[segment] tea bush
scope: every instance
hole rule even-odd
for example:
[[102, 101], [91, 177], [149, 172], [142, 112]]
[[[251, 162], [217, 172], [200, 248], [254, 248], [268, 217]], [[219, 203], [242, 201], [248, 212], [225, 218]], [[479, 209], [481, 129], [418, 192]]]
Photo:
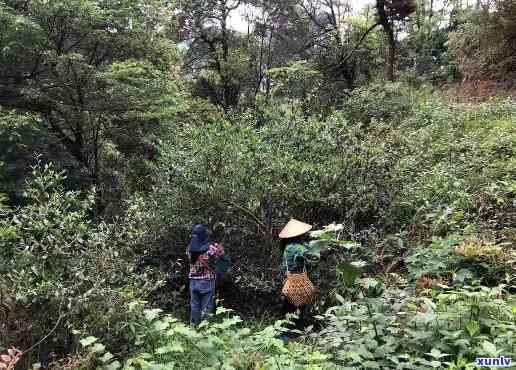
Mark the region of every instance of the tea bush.
[[[25, 191], [27, 205], [9, 212], [0, 221], [0, 303], [2, 318], [0, 342], [0, 350], [12, 344], [25, 350], [37, 348], [40, 352], [40, 359], [47, 362], [50, 351], [69, 351], [75, 347], [75, 341], [71, 335], [71, 330], [106, 333], [106, 339], [119, 341], [121, 337], [118, 332], [125, 313], [118, 307], [134, 297], [144, 296], [159, 285], [159, 278], [150, 270], [138, 274], [134, 269], [137, 256], [142, 253], [140, 221], [141, 213], [137, 203], [130, 207], [126, 216], [113, 225], [91, 219], [95, 193], [82, 194], [74, 191], [66, 191], [63, 186], [65, 176], [53, 166], [39, 163], [33, 168], [33, 177], [28, 183]], [[30, 363], [32, 351], [24, 356], [25, 364]], [[54, 338], [51, 345], [39, 341], [49, 337]], [[106, 328], [118, 328], [110, 333], [105, 332]]]
[[442, 239], [435, 239], [430, 245], [421, 245], [413, 249], [405, 260], [407, 264], [409, 276], [414, 281], [426, 277], [441, 278], [447, 281], [459, 283], [471, 283], [474, 279], [485, 285], [495, 285], [501, 282], [508, 284], [514, 283], [514, 272], [516, 268], [516, 256], [511, 244], [506, 243], [499, 245], [473, 237], [455, 235]]
[[507, 101], [496, 101], [473, 108], [467, 108], [463, 106], [444, 106], [440, 103], [430, 100], [419, 105], [414, 114], [402, 124], [403, 130], [406, 134], [408, 150], [399, 163], [395, 173], [399, 178], [399, 198], [394, 201], [390, 210], [389, 219], [396, 221], [403, 217], [407, 221], [418, 225], [416, 231], [420, 236], [429, 235], [443, 236], [466, 228], [496, 231], [497, 237], [502, 237], [511, 222], [505, 217], [515, 208], [511, 200], [514, 194], [515, 176], [514, 157], [515, 145], [514, 134], [515, 111], [514, 103]]
[[350, 121], [363, 123], [368, 125], [378, 121], [385, 121], [396, 122], [402, 119], [411, 112], [418, 97], [415, 92], [401, 83], [393, 83], [377, 82], [353, 90], [349, 98], [345, 102], [343, 108], [345, 115]]
[[191, 125], [175, 131], [162, 147], [161, 176], [153, 193], [147, 196], [148, 208], [153, 210], [156, 235], [177, 235], [176, 239], [168, 239], [165, 245], [154, 253], [158, 254], [174, 252], [175, 259], [183, 256], [189, 225], [201, 221], [213, 224], [220, 222], [225, 225], [223, 240], [230, 249], [242, 286], [261, 286], [262, 276], [272, 277], [277, 269], [278, 252], [277, 233], [287, 217], [296, 217], [321, 226], [337, 219], [347, 226], [346, 235], [355, 236], [374, 225], [383, 224], [383, 214], [392, 201], [395, 190], [391, 183], [391, 172], [398, 160], [400, 139], [386, 124], [378, 124], [367, 133], [363, 132], [360, 125], [348, 122], [339, 111], [324, 121], [313, 118], [306, 120], [301, 116], [286, 112], [284, 116], [274, 117], [266, 126], [256, 127], [252, 116], [240, 115], [233, 120], [223, 119], [201, 125]]

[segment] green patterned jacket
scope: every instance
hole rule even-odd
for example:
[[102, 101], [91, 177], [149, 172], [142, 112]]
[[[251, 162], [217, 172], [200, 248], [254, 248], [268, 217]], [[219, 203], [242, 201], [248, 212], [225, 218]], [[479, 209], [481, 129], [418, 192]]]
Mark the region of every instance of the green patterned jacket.
[[287, 245], [285, 249], [283, 254], [282, 265], [281, 271], [285, 274], [288, 267], [288, 272], [302, 272], [305, 264], [304, 254], [308, 251], [307, 247], [302, 244], [296, 243], [292, 243]]

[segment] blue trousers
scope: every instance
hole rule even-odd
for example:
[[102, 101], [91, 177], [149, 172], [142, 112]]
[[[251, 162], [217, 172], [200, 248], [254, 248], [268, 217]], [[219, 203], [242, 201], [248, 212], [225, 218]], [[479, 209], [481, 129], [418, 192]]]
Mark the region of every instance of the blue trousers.
[[196, 326], [203, 320], [207, 318], [208, 314], [212, 313], [214, 309], [215, 283], [215, 279], [208, 280], [200, 279], [190, 279], [190, 295], [191, 317], [191, 324]]

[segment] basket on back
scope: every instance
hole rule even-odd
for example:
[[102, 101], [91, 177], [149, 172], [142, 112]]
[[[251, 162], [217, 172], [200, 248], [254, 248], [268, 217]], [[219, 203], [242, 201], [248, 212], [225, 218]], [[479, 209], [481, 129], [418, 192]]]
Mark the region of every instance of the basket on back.
[[287, 277], [284, 283], [282, 290], [282, 294], [294, 305], [298, 307], [313, 303], [317, 295], [316, 290], [313, 284], [308, 277], [306, 271], [300, 273], [287, 273]]

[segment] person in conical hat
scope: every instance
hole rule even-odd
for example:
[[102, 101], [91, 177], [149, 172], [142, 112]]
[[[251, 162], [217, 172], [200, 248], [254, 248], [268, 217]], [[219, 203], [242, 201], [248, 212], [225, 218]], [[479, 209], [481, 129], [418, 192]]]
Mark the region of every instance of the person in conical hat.
[[280, 233], [279, 237], [283, 239], [289, 239], [301, 236], [305, 234], [312, 229], [311, 225], [305, 223], [292, 218], [285, 226]]
[[282, 269], [286, 273], [287, 271], [293, 273], [302, 272], [304, 267], [304, 259], [303, 255], [308, 250], [304, 244], [306, 240], [307, 234], [312, 228], [313, 226], [292, 218], [279, 233], [279, 237], [281, 240], [281, 245], [283, 258], [282, 265]]
[[[305, 254], [308, 250], [306, 244], [308, 233], [313, 227], [308, 224], [292, 218], [279, 233], [279, 237], [281, 241], [282, 260], [281, 275], [285, 280], [287, 273], [302, 273], [305, 269]], [[297, 312], [299, 309], [299, 317], [295, 322], [295, 329], [302, 330], [305, 325], [309, 310], [307, 306], [303, 306], [297, 307], [286, 299], [283, 299], [282, 312], [284, 314]], [[286, 332], [282, 334], [282, 340], [288, 340], [296, 336], [291, 332]]]

